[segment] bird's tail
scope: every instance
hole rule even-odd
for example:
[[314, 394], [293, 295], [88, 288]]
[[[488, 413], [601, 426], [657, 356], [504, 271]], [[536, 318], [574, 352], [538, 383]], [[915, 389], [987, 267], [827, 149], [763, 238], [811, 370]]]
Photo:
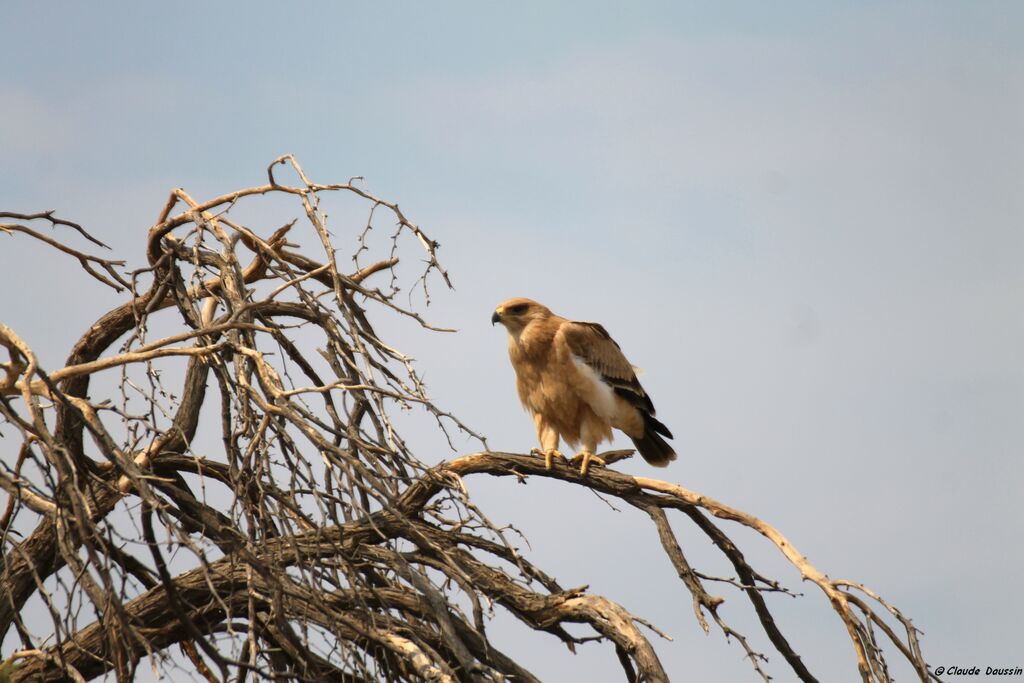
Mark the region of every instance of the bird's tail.
[[664, 467], [677, 458], [676, 454], [671, 445], [667, 443], [664, 437], [673, 438], [671, 433], [666, 426], [650, 414], [644, 414], [645, 425], [643, 436], [631, 438], [635, 446], [647, 463], [657, 467]]

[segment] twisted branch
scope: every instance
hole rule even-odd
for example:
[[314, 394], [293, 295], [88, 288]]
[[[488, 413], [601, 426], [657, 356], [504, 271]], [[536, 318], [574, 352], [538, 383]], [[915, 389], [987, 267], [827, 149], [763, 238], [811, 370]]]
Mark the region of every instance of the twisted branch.
[[[486, 626], [498, 610], [575, 648], [597, 642], [614, 648], [627, 681], [668, 681], [649, 632], [668, 637], [612, 598], [560, 585], [549, 568], [536, 567], [467, 494], [464, 477], [543, 477], [600, 493], [646, 512], [702, 628], [737, 640], [757, 677], [786, 666], [802, 681], [816, 681], [784, 637], [762, 596], [767, 590], [797, 595], [755, 570], [718, 521], [754, 529], [775, 547], [803, 579], [816, 586], [850, 635], [852, 658], [863, 681], [889, 681], [887, 650], [909, 661], [923, 681], [931, 677], [911, 621], [866, 586], [827, 578], [775, 528], [754, 516], [675, 484], [595, 467], [586, 477], [559, 462], [548, 471], [540, 457], [488, 451], [480, 436], [481, 451], [428, 467], [402, 435], [404, 412], [424, 409], [444, 432], [476, 433], [431, 400], [409, 355], [381, 338], [371, 321], [399, 315], [438, 331], [414, 305], [398, 303], [400, 258], [413, 249], [425, 266], [413, 285], [429, 303], [428, 279], [451, 283], [437, 256], [439, 245], [390, 202], [369, 193], [358, 180], [328, 185], [312, 182], [294, 158], [285, 154], [268, 167], [268, 183], [199, 202], [182, 189], [174, 189], [147, 237], [145, 266], [127, 272], [122, 262], [90, 256], [23, 224], [42, 220], [103, 246], [79, 226], [52, 215], [0, 213], [3, 232], [25, 234], [77, 259], [101, 283], [130, 291], [130, 297], [80, 334], [63, 367], [47, 370], [13, 328], [0, 326], [0, 432], [21, 437], [20, 449], [0, 467], [0, 486], [7, 498], [0, 524], [0, 676], [12, 680], [89, 680], [113, 671], [120, 682], [133, 679], [138, 667], [186, 668], [209, 680], [537, 681], [507, 645], [496, 642]], [[692, 522], [730, 562], [736, 577], [709, 577], [691, 565], [672, 525]], [[239, 207], [256, 196], [294, 206], [297, 218], [281, 227], [242, 222]], [[729, 594], [746, 595], [764, 634], [741, 634], [724, 619]], [[362, 207], [367, 220], [358, 226], [331, 225], [328, 209], [339, 201]], [[372, 228], [389, 215], [396, 229], [385, 236]], [[43, 605], [50, 624], [21, 617]], [[618, 450], [601, 456], [611, 466], [632, 453]], [[754, 648], [764, 637], [783, 662]], [[355, 270], [342, 273], [338, 256], [351, 255]], [[283, 165], [295, 179], [286, 184], [274, 174]], [[588, 635], [572, 635], [568, 624], [586, 624]], [[724, 595], [712, 595], [705, 587], [711, 580]]]

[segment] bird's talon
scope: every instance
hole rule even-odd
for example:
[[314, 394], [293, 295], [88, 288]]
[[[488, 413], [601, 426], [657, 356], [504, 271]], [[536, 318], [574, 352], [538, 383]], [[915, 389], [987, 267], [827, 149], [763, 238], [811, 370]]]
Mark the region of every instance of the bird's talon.
[[531, 454], [541, 456], [543, 456], [545, 460], [545, 469], [551, 470], [553, 466], [553, 461], [555, 457], [566, 460], [565, 456], [556, 449], [546, 451], [536, 448], [531, 449]]
[[574, 466], [577, 462], [581, 462], [580, 469], [581, 476], [586, 476], [592, 463], [602, 467], [606, 467], [606, 462], [601, 458], [592, 453], [584, 451], [576, 455], [571, 461]]

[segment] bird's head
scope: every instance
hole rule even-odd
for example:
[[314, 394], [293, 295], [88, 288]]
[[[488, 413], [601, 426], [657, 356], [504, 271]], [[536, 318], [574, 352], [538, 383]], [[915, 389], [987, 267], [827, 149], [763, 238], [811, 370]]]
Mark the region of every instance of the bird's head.
[[548, 308], [532, 300], [524, 298], [513, 298], [497, 306], [491, 318], [492, 325], [499, 322], [504, 325], [510, 333], [514, 335], [520, 332], [533, 320], [542, 319], [550, 316], [551, 312]]

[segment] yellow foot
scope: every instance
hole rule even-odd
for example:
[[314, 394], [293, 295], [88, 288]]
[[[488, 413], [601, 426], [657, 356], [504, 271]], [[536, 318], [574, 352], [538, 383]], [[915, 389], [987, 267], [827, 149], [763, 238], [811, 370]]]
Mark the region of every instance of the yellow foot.
[[581, 476], [586, 476], [589, 470], [591, 462], [601, 466], [607, 466], [604, 460], [594, 454], [587, 451], [582, 451], [573, 458], [571, 462], [574, 466], [577, 462], [581, 462], [580, 470]]
[[545, 468], [549, 470], [552, 469], [553, 463], [553, 458], [557, 457], [563, 460], [566, 460], [565, 456], [556, 449], [551, 449], [546, 451], [536, 448], [531, 449], [531, 454], [545, 457]]

